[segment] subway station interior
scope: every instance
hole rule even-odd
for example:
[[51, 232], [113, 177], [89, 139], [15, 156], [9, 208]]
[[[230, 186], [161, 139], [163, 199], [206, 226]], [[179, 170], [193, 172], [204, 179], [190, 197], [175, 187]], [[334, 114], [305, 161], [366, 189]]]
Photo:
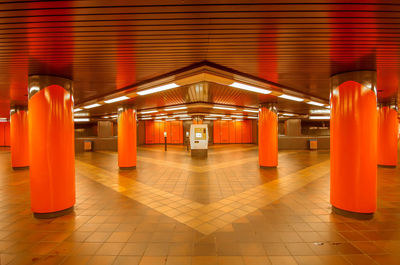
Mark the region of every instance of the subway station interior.
[[400, 1], [292, 0], [283, 1], [217, 0], [92, 1], [84, 0], [56, 1], [5, 0], [0, 2], [0, 265], [51, 264], [76, 265], [335, 265], [400, 265], [400, 176], [398, 163], [400, 50]]

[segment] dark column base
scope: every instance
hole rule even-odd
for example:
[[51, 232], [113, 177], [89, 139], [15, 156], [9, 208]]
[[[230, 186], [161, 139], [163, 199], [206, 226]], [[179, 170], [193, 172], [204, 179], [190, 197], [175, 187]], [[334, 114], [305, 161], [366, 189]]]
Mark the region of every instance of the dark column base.
[[336, 207], [332, 205], [332, 212], [339, 215], [360, 220], [369, 220], [373, 218], [374, 213], [363, 213], [353, 212], [337, 208]]
[[378, 163], [378, 167], [385, 168], [396, 168], [396, 165], [379, 165]]
[[275, 169], [278, 167], [276, 166], [261, 166], [260, 164], [260, 168], [263, 169]]
[[119, 167], [120, 170], [129, 170], [136, 169], [136, 166], [131, 166], [133, 167]]
[[12, 167], [14, 171], [15, 170], [25, 170], [29, 169], [29, 166], [25, 166], [23, 167]]
[[40, 219], [49, 219], [58, 217], [66, 215], [74, 211], [74, 206], [71, 207], [60, 211], [59, 211], [48, 213], [33, 213], [34, 217]]
[[208, 156], [208, 149], [191, 149], [191, 157], [200, 158], [207, 158]]

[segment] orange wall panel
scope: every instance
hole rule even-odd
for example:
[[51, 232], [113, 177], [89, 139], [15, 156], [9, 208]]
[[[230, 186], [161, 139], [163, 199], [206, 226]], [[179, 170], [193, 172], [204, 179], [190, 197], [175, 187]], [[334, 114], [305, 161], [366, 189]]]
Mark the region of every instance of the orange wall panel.
[[10, 146], [10, 123], [8, 122], [6, 122], [4, 127], [4, 145], [6, 146]]
[[0, 123], [0, 146], [5, 146], [5, 133], [4, 135], [5, 129], [5, 123], [1, 122]]
[[229, 122], [231, 121], [221, 121], [220, 134], [221, 132], [221, 143], [229, 143]]
[[234, 143], [236, 142], [235, 138], [236, 140], [235, 133], [235, 126], [234, 121], [230, 121], [229, 124], [229, 141], [230, 143]]
[[242, 143], [242, 122], [240, 121], [235, 121], [235, 143]]
[[214, 120], [213, 133], [214, 139], [214, 143], [221, 143], [220, 129], [221, 127], [221, 121], [217, 120], [215, 122]]
[[164, 132], [168, 133], [167, 134], [167, 143], [174, 144], [183, 144], [183, 121], [145, 121], [145, 131], [146, 139], [145, 144], [161, 144], [165, 142], [164, 136]]

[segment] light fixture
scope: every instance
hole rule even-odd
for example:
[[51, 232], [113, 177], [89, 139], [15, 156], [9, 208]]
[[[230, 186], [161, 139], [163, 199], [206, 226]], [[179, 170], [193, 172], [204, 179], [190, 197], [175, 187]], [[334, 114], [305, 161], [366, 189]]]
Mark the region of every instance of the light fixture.
[[206, 120], [217, 120], [217, 118], [207, 117], [203, 118]]
[[187, 109], [187, 107], [185, 106], [179, 106], [177, 107], [166, 108], [163, 110], [168, 111], [172, 111], [176, 110]]
[[254, 92], [264, 94], [268, 94], [272, 92], [269, 90], [264, 89], [248, 85], [241, 83], [235, 82], [229, 85], [229, 86], [245, 90]]
[[192, 120], [192, 118], [180, 118], [180, 120]]
[[175, 121], [177, 119], [167, 119], [164, 121]]
[[209, 114], [209, 116], [220, 117], [225, 117], [225, 115], [223, 114]]
[[236, 110], [236, 108], [229, 107], [217, 106], [213, 106], [213, 109], [230, 110]]
[[145, 95], [154, 93], [170, 89], [175, 88], [180, 86], [174, 83], [169, 83], [171, 84], [168, 84], [160, 86], [145, 90], [139, 91], [136, 93], [140, 95]]
[[84, 110], [81, 108], [78, 108], [74, 109], [74, 112], [78, 112]]
[[295, 114], [289, 113], [281, 113], [281, 115], [288, 116], [295, 116]]
[[156, 114], [156, 116], [160, 116], [167, 115], [166, 113], [159, 113], [161, 114]]
[[85, 112], [81, 113], [74, 113], [74, 117], [86, 117], [90, 115], [89, 113]]
[[311, 105], [320, 106], [324, 106], [324, 104], [322, 103], [317, 102], [313, 101], [307, 101], [306, 103]]
[[231, 120], [233, 119], [227, 118], [223, 118], [220, 120]]
[[6, 118], [0, 118], [0, 122], [7, 122], [9, 120]]
[[284, 94], [283, 94], [279, 96], [278, 97], [290, 100], [296, 101], [300, 102], [305, 100], [304, 99], [297, 97]]
[[88, 122], [91, 120], [88, 118], [74, 118], [74, 122]]
[[328, 109], [313, 109], [309, 111], [311, 112], [309, 113], [314, 114], [330, 114], [330, 110]]
[[312, 120], [329, 120], [330, 118], [330, 116], [309, 116], [309, 119]]
[[155, 113], [159, 111], [157, 110], [147, 110], [149, 111], [144, 111], [140, 112], [140, 114], [144, 114]]
[[245, 109], [242, 111], [247, 112], [257, 113], [260, 111], [256, 110], [249, 109]]
[[258, 119], [258, 117], [252, 116], [248, 116], [245, 118], [250, 119]]
[[96, 103], [94, 104], [93, 104], [86, 106], [82, 107], [85, 109], [89, 109], [94, 108], [102, 105], [99, 105], [101, 104]]
[[237, 118], [241, 119], [245, 117], [244, 116], [232, 115], [231, 114], [231, 118]]
[[117, 118], [119, 116], [117, 115], [111, 115], [110, 118]]
[[33, 93], [34, 91], [38, 91], [41, 89], [37, 86], [33, 86], [29, 89], [29, 93]]
[[106, 100], [103, 102], [107, 103], [107, 104], [116, 102], [125, 100], [130, 99], [130, 98], [126, 96], [122, 96], [117, 98]]
[[179, 117], [189, 117], [189, 115], [187, 114], [179, 114], [171, 116], [174, 118]]
[[144, 118], [151, 117], [151, 115], [142, 115], [139, 117]]
[[156, 117], [153, 119], [164, 119], [166, 117]]
[[101, 118], [107, 119], [111, 117], [108, 116], [104, 116]]
[[153, 118], [149, 117], [145, 117], [147, 118], [139, 118], [142, 120], [151, 120]]
[[325, 108], [330, 109], [331, 108], [329, 104], [328, 106], [325, 106]]

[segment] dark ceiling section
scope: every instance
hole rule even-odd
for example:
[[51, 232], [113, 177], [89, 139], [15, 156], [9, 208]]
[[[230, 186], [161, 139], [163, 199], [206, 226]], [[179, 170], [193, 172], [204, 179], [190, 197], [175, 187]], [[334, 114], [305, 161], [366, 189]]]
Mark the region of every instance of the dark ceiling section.
[[[369, 69], [378, 70], [379, 97], [387, 99], [397, 95], [399, 69], [400, 3], [396, 1], [361, 1], [351, 4], [347, 1], [278, 1], [214, 1], [184, 1], [180, 0], [136, 1], [17, 1], [0, 3], [0, 115], [8, 114], [9, 103], [24, 103], [26, 99], [27, 74], [54, 74], [73, 78], [75, 85], [75, 98], [77, 103], [174, 70], [200, 61], [207, 60], [302, 91], [324, 99], [329, 99], [329, 76], [334, 73], [350, 70]], [[220, 94], [215, 94], [213, 99], [225, 102], [231, 100]], [[169, 100], [178, 102], [181, 98], [171, 91]], [[246, 99], [237, 99], [238, 95], [231, 93], [232, 99], [246, 103]], [[149, 99], [150, 104], [160, 104]]]

